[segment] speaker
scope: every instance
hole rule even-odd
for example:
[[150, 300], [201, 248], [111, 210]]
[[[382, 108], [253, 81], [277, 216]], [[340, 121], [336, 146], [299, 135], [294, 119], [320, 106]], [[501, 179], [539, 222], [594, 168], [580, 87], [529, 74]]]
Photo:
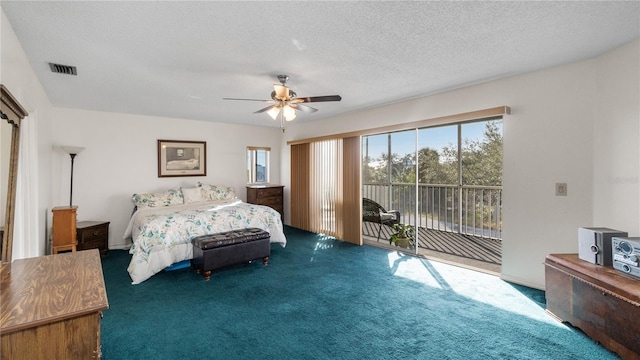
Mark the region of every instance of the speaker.
[[579, 258], [594, 264], [605, 266], [613, 266], [612, 245], [612, 237], [627, 237], [629, 233], [602, 227], [583, 227], [578, 230], [579, 247], [578, 252]]

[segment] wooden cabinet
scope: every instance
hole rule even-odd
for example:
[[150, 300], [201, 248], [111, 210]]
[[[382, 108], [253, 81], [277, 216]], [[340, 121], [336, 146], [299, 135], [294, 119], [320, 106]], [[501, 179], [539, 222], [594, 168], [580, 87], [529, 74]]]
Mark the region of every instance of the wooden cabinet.
[[640, 299], [640, 280], [629, 277], [608, 266], [601, 266], [581, 260], [577, 254], [550, 254], [545, 261], [545, 272], [547, 311], [555, 317], [581, 329], [584, 333], [624, 359], [640, 359]]
[[69, 250], [76, 251], [76, 246], [77, 242], [76, 237], [76, 218], [77, 206], [66, 206], [64, 207], [54, 207], [52, 210], [53, 215], [52, 236], [52, 249], [53, 254], [57, 254], [60, 251]]
[[249, 203], [268, 206], [274, 209], [280, 213], [282, 221], [284, 221], [284, 213], [283, 190], [284, 186], [278, 185], [254, 185], [252, 186], [247, 186], [247, 202]]
[[108, 250], [108, 240], [109, 226], [110, 222], [98, 221], [81, 221], [76, 224], [76, 228], [77, 250], [98, 249], [103, 256], [107, 254]]
[[0, 359], [96, 359], [101, 358], [100, 345], [100, 326], [101, 312], [108, 308], [108, 303], [99, 252], [95, 250], [72, 252], [26, 259], [17, 260], [12, 263], [2, 263], [0, 271], [0, 338]]

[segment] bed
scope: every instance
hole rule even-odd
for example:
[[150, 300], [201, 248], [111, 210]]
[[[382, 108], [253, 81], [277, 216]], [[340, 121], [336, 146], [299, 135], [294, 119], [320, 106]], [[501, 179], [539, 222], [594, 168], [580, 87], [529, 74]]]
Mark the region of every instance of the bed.
[[133, 284], [139, 284], [169, 266], [193, 257], [191, 239], [198, 236], [251, 227], [259, 228], [270, 233], [271, 242], [286, 246], [286, 238], [283, 232], [283, 225], [279, 213], [270, 207], [246, 203], [236, 198], [231, 188], [218, 186], [203, 185], [199, 183], [197, 187], [192, 189], [172, 189], [165, 193], [157, 194], [134, 194], [132, 199], [137, 208], [131, 218], [124, 235], [125, 239], [131, 239], [132, 245], [129, 251], [132, 256], [128, 269]]

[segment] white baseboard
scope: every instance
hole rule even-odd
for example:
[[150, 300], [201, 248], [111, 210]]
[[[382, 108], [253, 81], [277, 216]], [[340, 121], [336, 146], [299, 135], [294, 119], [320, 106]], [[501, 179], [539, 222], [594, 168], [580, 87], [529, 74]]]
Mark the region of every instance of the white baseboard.
[[131, 246], [131, 244], [110, 244], [109, 246], [109, 250], [129, 250]]
[[521, 285], [536, 289], [543, 290], [544, 292], [545, 288], [545, 285], [543, 284], [534, 283], [528, 280], [521, 278], [502, 273], [500, 277], [502, 280]]

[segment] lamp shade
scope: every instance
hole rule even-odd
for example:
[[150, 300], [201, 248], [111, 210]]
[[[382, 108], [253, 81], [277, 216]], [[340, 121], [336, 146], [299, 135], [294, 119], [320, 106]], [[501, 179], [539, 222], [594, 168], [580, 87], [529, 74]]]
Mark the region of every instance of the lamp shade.
[[267, 113], [273, 120], [277, 120], [276, 119], [280, 110], [280, 108], [278, 107], [272, 107], [271, 109], [267, 111]]
[[71, 155], [76, 155], [78, 154], [85, 149], [84, 147], [72, 146], [61, 146], [62, 149], [66, 152]]
[[295, 119], [296, 117], [295, 110], [291, 107], [289, 105], [285, 105], [282, 110], [286, 121], [290, 121]]

